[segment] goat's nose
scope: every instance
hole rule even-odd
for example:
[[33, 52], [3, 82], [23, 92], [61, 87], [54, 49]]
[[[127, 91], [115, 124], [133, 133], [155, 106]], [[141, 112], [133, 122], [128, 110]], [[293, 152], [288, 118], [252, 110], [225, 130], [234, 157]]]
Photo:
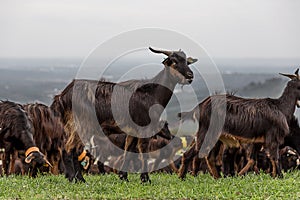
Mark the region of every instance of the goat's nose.
[[193, 73], [191, 72], [187, 72], [187, 76], [190, 78], [193, 78]]

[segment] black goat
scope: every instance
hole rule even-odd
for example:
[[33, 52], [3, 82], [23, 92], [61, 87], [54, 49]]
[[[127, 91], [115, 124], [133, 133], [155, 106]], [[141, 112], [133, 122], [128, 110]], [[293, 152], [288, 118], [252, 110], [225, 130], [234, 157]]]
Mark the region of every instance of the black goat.
[[[262, 99], [246, 99], [230, 95], [216, 95], [209, 97], [204, 100], [192, 111], [193, 115], [198, 116], [199, 122], [199, 126], [197, 134], [197, 142], [183, 155], [181, 167], [179, 171], [179, 177], [184, 179], [187, 171], [187, 165], [194, 156], [199, 152], [200, 156], [206, 158], [207, 164], [212, 175], [216, 178], [221, 177], [216, 167], [216, 157], [219, 152], [219, 149], [222, 143], [230, 147], [239, 146], [243, 143], [262, 143], [264, 147], [267, 151], [272, 165], [272, 176], [282, 176], [281, 167], [279, 163], [279, 147], [284, 141], [285, 136], [289, 135], [289, 123], [293, 116], [296, 104], [300, 97], [300, 78], [297, 70], [294, 75], [286, 74], [281, 74], [292, 79], [288, 83], [281, 97], [277, 99], [272, 99], [268, 98]], [[211, 120], [215, 121], [210, 126]]]
[[[168, 56], [163, 62], [165, 68], [153, 78], [148, 80], [131, 80], [119, 83], [101, 82], [86, 80], [73, 80], [65, 89], [61, 94], [56, 96], [51, 107], [61, 114], [64, 122], [67, 123], [69, 115], [75, 115], [74, 118], [77, 124], [77, 131], [88, 136], [99, 135], [99, 125], [108, 124], [112, 126], [119, 126], [121, 130], [127, 133], [125, 147], [124, 160], [119, 173], [119, 177], [124, 180], [128, 180], [127, 175], [126, 163], [128, 163], [127, 150], [135, 143], [137, 144], [140, 154], [142, 162], [141, 177], [142, 182], [150, 181], [146, 164], [147, 158], [147, 154], [141, 154], [146, 151], [148, 146], [146, 137], [150, 137], [159, 131], [161, 127], [158, 127], [160, 116], [170, 99], [177, 84], [190, 84], [193, 79], [193, 73], [187, 65], [196, 62], [196, 59], [186, 58], [185, 52], [179, 51], [171, 51], [155, 50], [150, 47], [151, 52], [164, 54]], [[96, 109], [97, 121], [93, 117], [94, 109]]]
[[5, 148], [5, 158], [3, 163], [3, 167], [5, 171], [6, 175], [9, 175], [8, 167], [10, 163], [10, 157], [14, 152], [16, 150], [21, 150], [19, 151], [25, 150], [25, 162], [30, 164], [34, 167], [41, 166], [45, 164], [51, 165], [44, 155], [40, 152], [33, 139], [33, 131], [31, 122], [21, 105], [8, 101], [0, 101], [0, 125], [1, 129], [0, 142], [0, 148]]

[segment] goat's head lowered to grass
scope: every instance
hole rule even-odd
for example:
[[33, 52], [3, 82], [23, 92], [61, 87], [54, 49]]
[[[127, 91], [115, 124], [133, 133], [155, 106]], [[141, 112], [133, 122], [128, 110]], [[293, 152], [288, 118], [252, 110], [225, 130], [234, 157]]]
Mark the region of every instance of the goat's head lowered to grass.
[[291, 80], [288, 82], [287, 87], [290, 90], [288, 91], [291, 96], [292, 97], [296, 97], [297, 101], [296, 102], [297, 107], [299, 108], [300, 106], [300, 82], [299, 67], [295, 72], [294, 74], [289, 74], [279, 73], [279, 74], [290, 78]]
[[168, 56], [162, 63], [165, 65], [166, 69], [170, 70], [170, 74], [176, 79], [178, 83], [183, 84], [188, 84], [192, 83], [194, 77], [192, 72], [188, 65], [189, 65], [196, 62], [198, 60], [190, 57], [187, 58], [185, 53], [182, 50], [176, 51], [156, 50], [150, 47], [149, 48], [150, 50], [155, 53], [160, 53], [164, 54]]

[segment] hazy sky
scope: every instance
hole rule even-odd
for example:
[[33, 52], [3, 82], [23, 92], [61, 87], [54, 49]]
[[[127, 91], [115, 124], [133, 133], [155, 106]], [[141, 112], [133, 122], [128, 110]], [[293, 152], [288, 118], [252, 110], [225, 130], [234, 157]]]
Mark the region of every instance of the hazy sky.
[[156, 27], [170, 29], [187, 35], [205, 48], [212, 57], [270, 57], [274, 58], [293, 57], [300, 57], [300, 1], [296, 0], [228, 0], [224, 1], [208, 0], [203, 1], [197, 0], [176, 1], [172, 0], [128, 1], [117, 1], [111, 0], [107, 1], [61, 0], [38, 1], [28, 0], [0, 0], [0, 57], [84, 57], [99, 44], [119, 33], [134, 29], [146, 27]]

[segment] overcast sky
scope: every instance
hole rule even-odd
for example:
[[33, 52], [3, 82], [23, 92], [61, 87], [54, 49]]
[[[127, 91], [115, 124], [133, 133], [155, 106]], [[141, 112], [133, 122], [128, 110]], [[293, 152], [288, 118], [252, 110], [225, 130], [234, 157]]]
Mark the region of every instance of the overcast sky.
[[223, 1], [207, 0], [203, 1], [197, 0], [176, 1], [172, 0], [129, 1], [109, 1], [59, 0], [55, 1], [11, 0], [0, 0], [0, 57], [84, 57], [99, 44], [117, 34], [134, 29], [146, 27], [156, 27], [170, 29], [185, 34], [203, 46], [212, 57], [240, 57], [285, 58], [300, 57], [300, 1], [296, 0], [229, 0]]

